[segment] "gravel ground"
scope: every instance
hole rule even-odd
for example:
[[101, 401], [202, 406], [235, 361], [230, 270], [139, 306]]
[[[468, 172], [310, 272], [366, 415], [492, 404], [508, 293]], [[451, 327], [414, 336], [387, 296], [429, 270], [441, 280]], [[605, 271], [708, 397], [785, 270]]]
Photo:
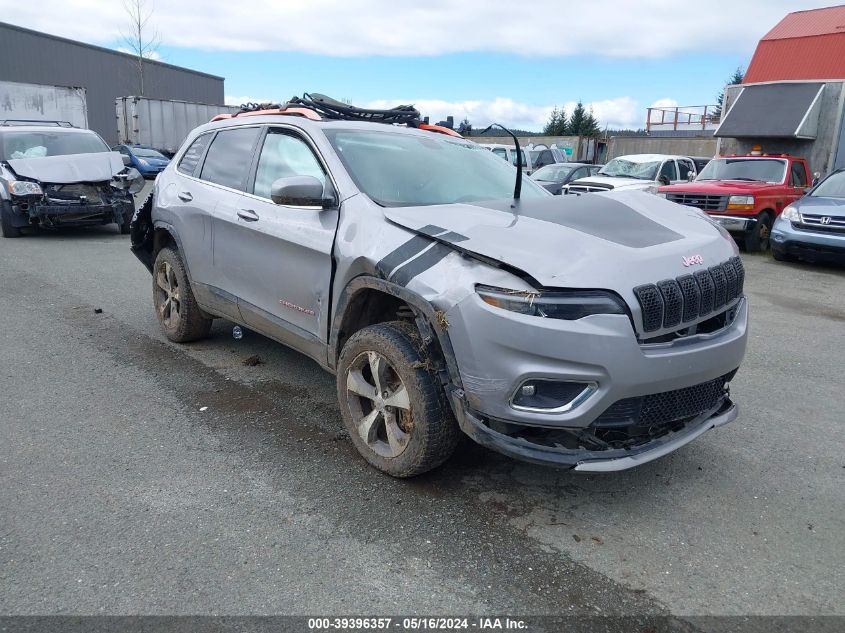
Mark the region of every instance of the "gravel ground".
[[[0, 614], [294, 614], [453, 613], [699, 615], [845, 615], [845, 459], [843, 455], [845, 315], [845, 269], [776, 263], [767, 256], [744, 256], [752, 322], [748, 356], [732, 386], [740, 418], [665, 458], [625, 473], [585, 476], [515, 462], [469, 443], [443, 469], [410, 481], [395, 481], [368, 468], [342, 433], [332, 378], [309, 360], [253, 333], [235, 342], [229, 322], [217, 321], [209, 340], [186, 346], [170, 345], [160, 333], [151, 306], [151, 279], [114, 228], [44, 233], [0, 242], [0, 475]], [[262, 362], [249, 367], [242, 362], [255, 354]]]

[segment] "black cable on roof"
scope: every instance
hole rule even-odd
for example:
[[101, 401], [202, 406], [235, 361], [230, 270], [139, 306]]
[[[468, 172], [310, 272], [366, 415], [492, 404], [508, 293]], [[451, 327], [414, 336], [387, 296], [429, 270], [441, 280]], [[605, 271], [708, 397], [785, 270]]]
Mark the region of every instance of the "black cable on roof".
[[418, 110], [411, 105], [402, 105], [388, 109], [371, 109], [361, 108], [344, 103], [318, 93], [304, 93], [302, 97], [292, 97], [286, 104], [276, 104], [266, 103], [262, 104], [252, 103], [243, 104], [239, 113], [268, 109], [283, 109], [287, 107], [298, 107], [311, 109], [325, 120], [337, 120], [373, 122], [388, 124], [406, 125], [410, 127], [418, 127], [421, 122], [421, 116]]

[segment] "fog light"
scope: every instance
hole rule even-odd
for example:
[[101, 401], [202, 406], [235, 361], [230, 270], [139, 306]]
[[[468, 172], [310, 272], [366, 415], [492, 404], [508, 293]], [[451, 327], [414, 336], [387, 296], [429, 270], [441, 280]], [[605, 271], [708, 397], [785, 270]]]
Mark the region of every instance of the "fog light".
[[597, 388], [597, 384], [592, 382], [560, 381], [534, 379], [526, 381], [519, 386], [511, 400], [512, 407], [521, 410], [550, 413], [558, 413], [568, 411], [583, 403]]

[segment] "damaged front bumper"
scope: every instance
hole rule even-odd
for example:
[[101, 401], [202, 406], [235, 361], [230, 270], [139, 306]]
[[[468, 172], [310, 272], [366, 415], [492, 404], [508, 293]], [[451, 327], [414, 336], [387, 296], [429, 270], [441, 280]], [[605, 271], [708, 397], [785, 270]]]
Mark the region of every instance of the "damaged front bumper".
[[[580, 472], [615, 472], [625, 470], [653, 461], [670, 453], [693, 441], [708, 430], [727, 424], [737, 418], [737, 407], [726, 394], [718, 406], [647, 442], [628, 448], [608, 448], [604, 450], [591, 450], [584, 448], [567, 448], [558, 443], [550, 444], [547, 438], [537, 441], [538, 436], [513, 435], [502, 431], [510, 425], [498, 424], [458, 404], [458, 419], [461, 429], [478, 444], [518, 460], [576, 470]], [[552, 433], [568, 433], [576, 443], [590, 431], [582, 429], [548, 429]], [[493, 426], [498, 426], [500, 430], [494, 430]]]
[[109, 200], [97, 203], [75, 202], [59, 202], [46, 198], [22, 200], [15, 201], [12, 205], [13, 221], [21, 227], [37, 225], [49, 227], [99, 225], [112, 223], [123, 224], [126, 219], [130, 217], [134, 210], [134, 203], [132, 197], [116, 196]]

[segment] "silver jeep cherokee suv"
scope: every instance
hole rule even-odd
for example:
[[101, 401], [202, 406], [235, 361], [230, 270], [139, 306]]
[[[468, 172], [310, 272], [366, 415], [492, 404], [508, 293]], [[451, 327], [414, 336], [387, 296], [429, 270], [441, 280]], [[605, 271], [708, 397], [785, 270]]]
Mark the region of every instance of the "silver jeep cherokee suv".
[[737, 416], [727, 386], [745, 355], [747, 322], [743, 267], [732, 238], [701, 213], [640, 192], [560, 198], [525, 178], [519, 197], [513, 195], [517, 170], [481, 147], [435, 126], [328, 120], [313, 110], [288, 106], [272, 111], [247, 112], [196, 128], [156, 183], [150, 200], [134, 215], [132, 249], [153, 273], [153, 304], [167, 338], [182, 343], [207, 336], [213, 318], [227, 318], [298, 350], [337, 376], [338, 399], [344, 423], [357, 450], [375, 467], [400, 478], [422, 473], [444, 462], [454, 452], [461, 430], [480, 444], [519, 459], [593, 472], [622, 470], [661, 457]]

